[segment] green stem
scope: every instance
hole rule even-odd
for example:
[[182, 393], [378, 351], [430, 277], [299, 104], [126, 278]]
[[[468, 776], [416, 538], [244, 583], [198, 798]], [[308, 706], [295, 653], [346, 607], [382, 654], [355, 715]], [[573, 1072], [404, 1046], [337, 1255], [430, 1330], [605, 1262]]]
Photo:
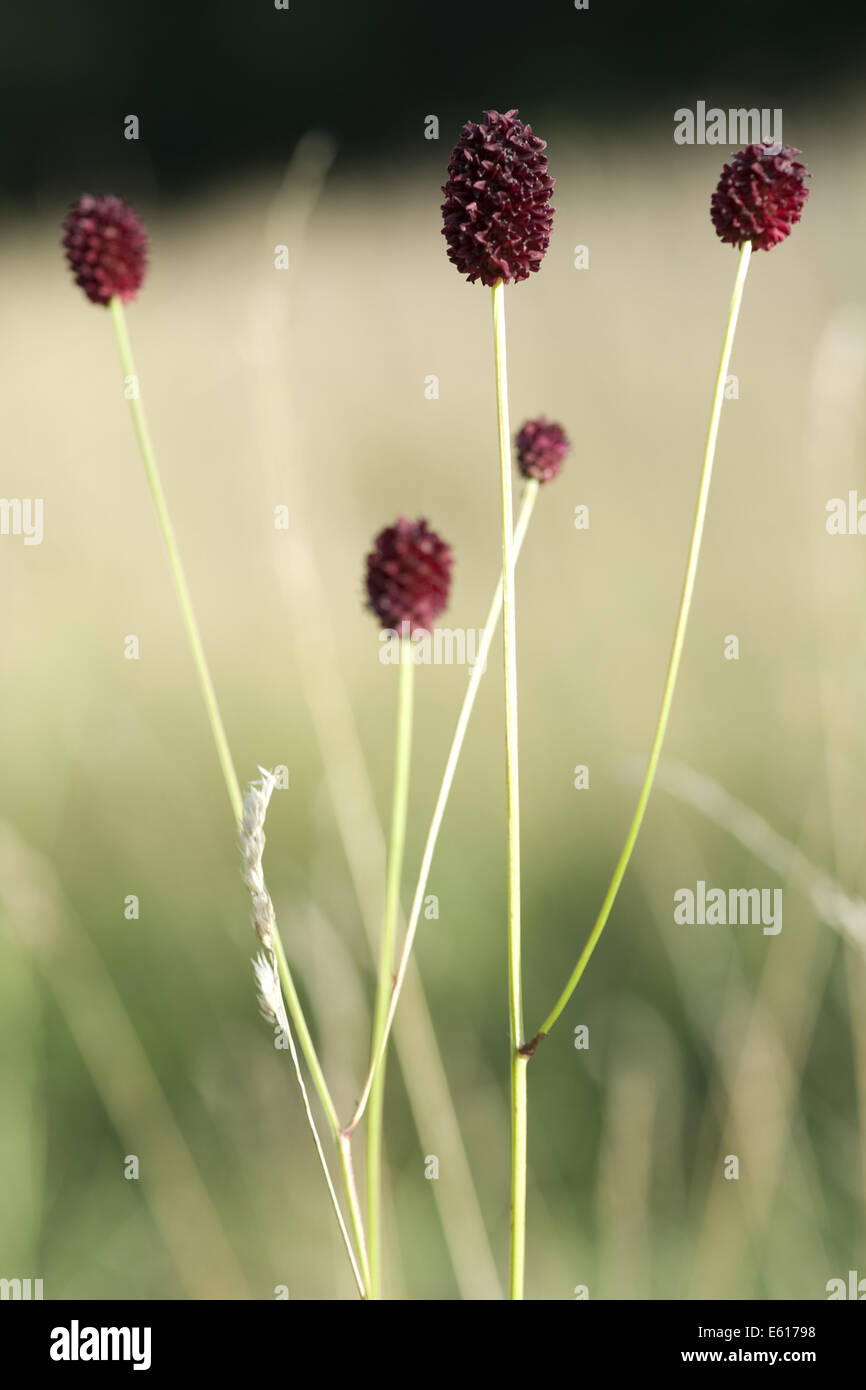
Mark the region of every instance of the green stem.
[[[368, 1280], [365, 1273], [358, 1266], [354, 1249], [333, 1184], [328, 1163], [322, 1145], [310, 1102], [291, 1027], [285, 1009], [281, 1007], [278, 1019], [284, 1030], [304, 1108], [335, 1215], [360, 1296], [365, 1299], [368, 1294]], [[338, 1142], [343, 1173], [350, 1204], [350, 1213], [354, 1226], [354, 1213], [351, 1208], [354, 1189], [354, 1181], [351, 1169], [351, 1153], [349, 1144], [345, 1156], [343, 1152], [344, 1139], [340, 1135]], [[366, 1253], [359, 1240], [359, 1249], [363, 1263]], [[355, 1228], [356, 1241], [363, 1235], [363, 1231]]]
[[130, 408], [147, 478], [167, 553], [169, 565], [214, 739], [219, 760], [235, 819], [239, 825], [243, 817], [243, 799], [227, 740], [174, 533], [169, 511], [155, 459], [139, 391], [139, 387], [122, 302], [115, 295], [110, 301], [110, 311], [118, 343], [124, 374], [131, 385]]
[[511, 1217], [510, 1244], [512, 1254], [510, 1268], [510, 1298], [519, 1300], [524, 1298], [526, 1222], [527, 1134], [528, 1113], [527, 1098], [527, 1076], [528, 1058], [515, 1050], [511, 1058], [512, 1156], [511, 1181]]
[[582, 975], [606, 924], [625, 874], [638, 837], [652, 789], [672, 706], [693, 595], [705, 521], [725, 385], [751, 252], [751, 242], [745, 242], [741, 248], [715, 387], [690, 548], [674, 638], [657, 724], [644, 780], [628, 835], [598, 916], [584, 948], [563, 992], [527, 1048], [528, 1053], [549, 1033], [568, 1003]]
[[[239, 830], [243, 821], [243, 798], [217, 701], [197, 623], [147, 425], [122, 303], [115, 295], [109, 305], [118, 344], [124, 376], [132, 390], [129, 398], [134, 427], [168, 558], [168, 562], [199, 681], [231, 806]], [[283, 991], [287, 1001], [289, 1015], [296, 1030], [320, 1101], [335, 1139], [339, 1141], [340, 1129], [338, 1116], [325, 1079], [301, 1005], [280, 936], [275, 933], [275, 950]]]
[[[388, 1004], [392, 989], [401, 883], [407, 821], [411, 747], [414, 666], [412, 659], [411, 639], [404, 635], [400, 642], [400, 668], [396, 746], [384, 922], [374, 1013], [370, 1064], [379, 1056], [386, 1023]], [[386, 1063], [383, 1055], [370, 1088], [366, 1151], [367, 1159], [367, 1224], [371, 1298], [381, 1299], [381, 1203], [382, 1135]]]
[[371, 1274], [363, 1220], [354, 1173], [350, 1136], [340, 1133], [337, 1140], [345, 1188], [348, 1200], [351, 1222], [360, 1259], [362, 1279], [365, 1299], [372, 1298]]
[[286, 999], [289, 1015], [297, 1033], [313, 1083], [334, 1138], [338, 1137], [340, 1130], [339, 1118], [322, 1069], [294, 982], [279, 931], [274, 932], [274, 949], [284, 995]]
[[525, 1249], [526, 1148], [527, 1132], [525, 1070], [518, 1058], [523, 1042], [521, 964], [520, 869], [517, 674], [513, 528], [511, 439], [509, 427], [504, 284], [501, 280], [494, 286], [492, 297], [500, 468], [503, 572], [503, 606], [507, 812], [508, 905], [508, 974], [511, 1051], [511, 1099], [512, 1103], [510, 1296], [513, 1301], [523, 1299]]
[[[503, 585], [501, 576], [490, 607], [457, 722], [425, 845], [401, 955], [378, 1053], [374, 1058], [362, 1093], [351, 1121], [343, 1132], [349, 1134], [354, 1130], [364, 1113], [375, 1074], [387, 1045], [405, 979], [423, 904], [435, 849], [478, 691], [485, 671], [493, 637], [501, 617], [503, 598]], [[519, 556], [538, 494], [539, 483], [531, 478], [527, 483], [514, 533], [514, 553], [515, 563]]]

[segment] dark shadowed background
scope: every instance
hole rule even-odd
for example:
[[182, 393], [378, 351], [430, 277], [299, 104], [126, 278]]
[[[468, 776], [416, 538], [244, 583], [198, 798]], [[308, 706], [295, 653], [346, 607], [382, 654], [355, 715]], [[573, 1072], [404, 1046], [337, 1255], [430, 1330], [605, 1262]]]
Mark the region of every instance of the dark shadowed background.
[[[115, 176], [184, 200], [209, 180], [266, 167], [282, 160], [312, 126], [329, 131], [339, 143], [340, 163], [370, 165], [415, 152], [418, 124], [428, 112], [438, 113], [444, 132], [458, 127], [478, 107], [515, 105], [530, 110], [536, 124], [577, 121], [594, 135], [632, 139], [680, 107], [704, 98], [710, 106], [817, 106], [859, 96], [862, 87], [866, 16], [847, 0], [819, 4], [798, 0], [709, 5], [597, 0], [581, 12], [568, 0], [474, 6], [452, 0], [413, 4], [380, 0], [375, 4], [295, 0], [282, 12], [266, 0], [176, 5], [167, 0], [121, 7], [107, 0], [59, 5], [38, 0], [5, 10], [0, 58], [0, 178], [6, 198], [25, 204], [42, 190], [83, 186]], [[125, 114], [142, 117], [141, 141], [133, 150], [117, 144]]]

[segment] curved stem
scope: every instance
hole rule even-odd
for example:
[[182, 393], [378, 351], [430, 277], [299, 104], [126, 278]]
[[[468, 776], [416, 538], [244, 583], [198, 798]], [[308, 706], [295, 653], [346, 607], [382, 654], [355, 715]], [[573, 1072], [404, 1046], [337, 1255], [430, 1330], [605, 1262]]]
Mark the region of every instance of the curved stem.
[[190, 593], [180, 558], [168, 507], [154, 455], [140, 394], [122, 302], [117, 296], [112, 296], [109, 307], [118, 343], [125, 378], [131, 378], [129, 403], [148, 483], [156, 511], [181, 612], [206, 708], [219, 760], [235, 819], [240, 824], [243, 817], [243, 799], [224, 728], [197, 623]]
[[[404, 635], [400, 642], [400, 668], [395, 761], [384, 922], [374, 1012], [371, 1060], [380, 1055], [392, 985], [407, 819], [411, 748], [414, 664], [410, 637]], [[371, 1299], [381, 1298], [381, 1192], [382, 1134], [386, 1065], [383, 1051], [370, 1092], [367, 1137], [367, 1225]], [[347, 1143], [350, 1136], [344, 1131], [340, 1138]]]
[[[356, 1128], [365, 1111], [374, 1076], [386, 1047], [401, 994], [416, 934], [438, 838], [477, 695], [486, 666], [493, 638], [502, 611], [503, 585], [500, 577], [489, 611], [454, 733], [425, 845], [401, 955], [379, 1049], [373, 1060], [360, 1098], [350, 1124], [345, 1127], [344, 1133], [349, 1134]], [[527, 482], [514, 534], [514, 553], [515, 563], [519, 556], [538, 494], [539, 483], [533, 479]]]
[[652, 789], [672, 706], [693, 594], [704, 527], [725, 385], [751, 251], [751, 242], [745, 242], [741, 248], [715, 387], [691, 542], [675, 633], [657, 724], [644, 780], [633, 819], [622, 851], [596, 921], [584, 948], [563, 992], [526, 1049], [530, 1056], [540, 1040], [548, 1034], [566, 1007], [582, 975], [606, 924], [625, 874], [638, 837]]
[[[352, 1222], [361, 1260], [360, 1270], [335, 1189], [310, 1102], [291, 1028], [286, 1013], [283, 1008], [281, 1021], [286, 1036], [295, 1073], [307, 1119], [333, 1208], [358, 1290], [362, 1299], [368, 1297], [369, 1281], [369, 1271], [366, 1267], [366, 1250], [363, 1243], [363, 1226], [356, 1223], [354, 1211], [352, 1207], [353, 1197], [357, 1205], [351, 1161], [350, 1145], [339, 1135], [337, 1139]], [[346, 1142], [346, 1154], [342, 1149]]]
[[[243, 798], [220, 712], [172, 524], [147, 425], [122, 302], [114, 295], [109, 305], [124, 374], [130, 386], [129, 402], [135, 431], [166, 551], [170, 570], [194, 662], [231, 807], [238, 829], [242, 829], [244, 812]], [[280, 937], [276, 931], [274, 951], [290, 1017], [295, 1028], [318, 1096], [335, 1139], [339, 1142], [340, 1130], [336, 1109], [327, 1086]], [[346, 1230], [308, 1106], [307, 1113], [341, 1229]], [[352, 1195], [347, 1184], [347, 1196], [351, 1204]], [[302, 1085], [302, 1098], [306, 1104], [306, 1095]]]
[[315, 1089], [328, 1121], [332, 1133], [336, 1139], [340, 1132], [339, 1118], [322, 1069], [294, 982], [280, 934], [275, 930], [274, 952], [283, 990], [286, 997], [289, 1015], [298, 1034], [302, 1052], [307, 1063]]

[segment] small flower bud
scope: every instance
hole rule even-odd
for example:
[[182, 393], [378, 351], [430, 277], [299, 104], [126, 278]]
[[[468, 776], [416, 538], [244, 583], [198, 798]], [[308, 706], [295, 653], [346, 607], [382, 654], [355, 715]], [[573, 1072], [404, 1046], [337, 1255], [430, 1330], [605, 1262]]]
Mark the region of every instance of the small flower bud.
[[393, 525], [380, 532], [367, 559], [366, 582], [369, 609], [375, 613], [382, 627], [408, 635], [417, 629], [430, 630], [435, 620], [446, 607], [449, 595], [453, 557], [450, 547], [420, 519], [414, 523], [401, 516]]
[[143, 224], [134, 209], [117, 197], [83, 195], [72, 207], [63, 225], [63, 245], [76, 282], [92, 302], [106, 306], [115, 294], [125, 304], [134, 299], [143, 281], [147, 264], [147, 237]]
[[722, 242], [741, 246], [750, 240], [754, 250], [769, 250], [787, 237], [795, 223], [799, 221], [810, 189], [804, 184], [809, 171], [793, 158], [800, 151], [766, 140], [762, 145], [753, 144], [735, 154], [730, 163], [725, 165], [717, 188], [711, 199], [711, 219]]
[[551, 481], [560, 473], [564, 459], [572, 446], [560, 424], [547, 421], [544, 416], [525, 422], [516, 438], [516, 449], [518, 466], [524, 478], [533, 478], [542, 483]]

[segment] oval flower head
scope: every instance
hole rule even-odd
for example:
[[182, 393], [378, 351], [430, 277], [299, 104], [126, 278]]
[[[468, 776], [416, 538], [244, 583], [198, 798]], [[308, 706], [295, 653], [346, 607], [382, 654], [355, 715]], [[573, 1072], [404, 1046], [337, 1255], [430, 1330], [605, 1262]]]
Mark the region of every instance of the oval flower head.
[[516, 451], [518, 467], [523, 477], [543, 483], [551, 481], [559, 475], [564, 460], [572, 447], [562, 426], [542, 416], [525, 422], [516, 438]]
[[92, 302], [106, 306], [115, 295], [125, 304], [133, 300], [143, 282], [147, 266], [147, 235], [139, 216], [130, 205], [111, 195], [102, 196], [82, 195], [72, 207], [63, 225], [63, 245], [76, 282]]
[[722, 242], [740, 246], [751, 240], [753, 250], [770, 250], [789, 235], [793, 225], [799, 221], [809, 192], [804, 180], [809, 176], [805, 166], [794, 159], [799, 150], [766, 140], [763, 144], [753, 144], [734, 155], [730, 163], [725, 165], [717, 188], [711, 199], [711, 219]]
[[382, 530], [374, 541], [374, 547], [366, 562], [367, 607], [376, 614], [383, 629], [391, 629], [407, 636], [419, 629], [428, 631], [447, 605], [450, 589], [453, 555], [450, 547], [422, 519], [412, 522], [400, 516], [393, 525]]
[[530, 273], [538, 270], [550, 240], [553, 212], [549, 199], [555, 183], [548, 173], [545, 142], [533, 134], [531, 127], [520, 120], [515, 109], [502, 114], [492, 109], [481, 123], [467, 122], [452, 153], [442, 208], [449, 259], [471, 283], [479, 279], [488, 287], [527, 279]]

